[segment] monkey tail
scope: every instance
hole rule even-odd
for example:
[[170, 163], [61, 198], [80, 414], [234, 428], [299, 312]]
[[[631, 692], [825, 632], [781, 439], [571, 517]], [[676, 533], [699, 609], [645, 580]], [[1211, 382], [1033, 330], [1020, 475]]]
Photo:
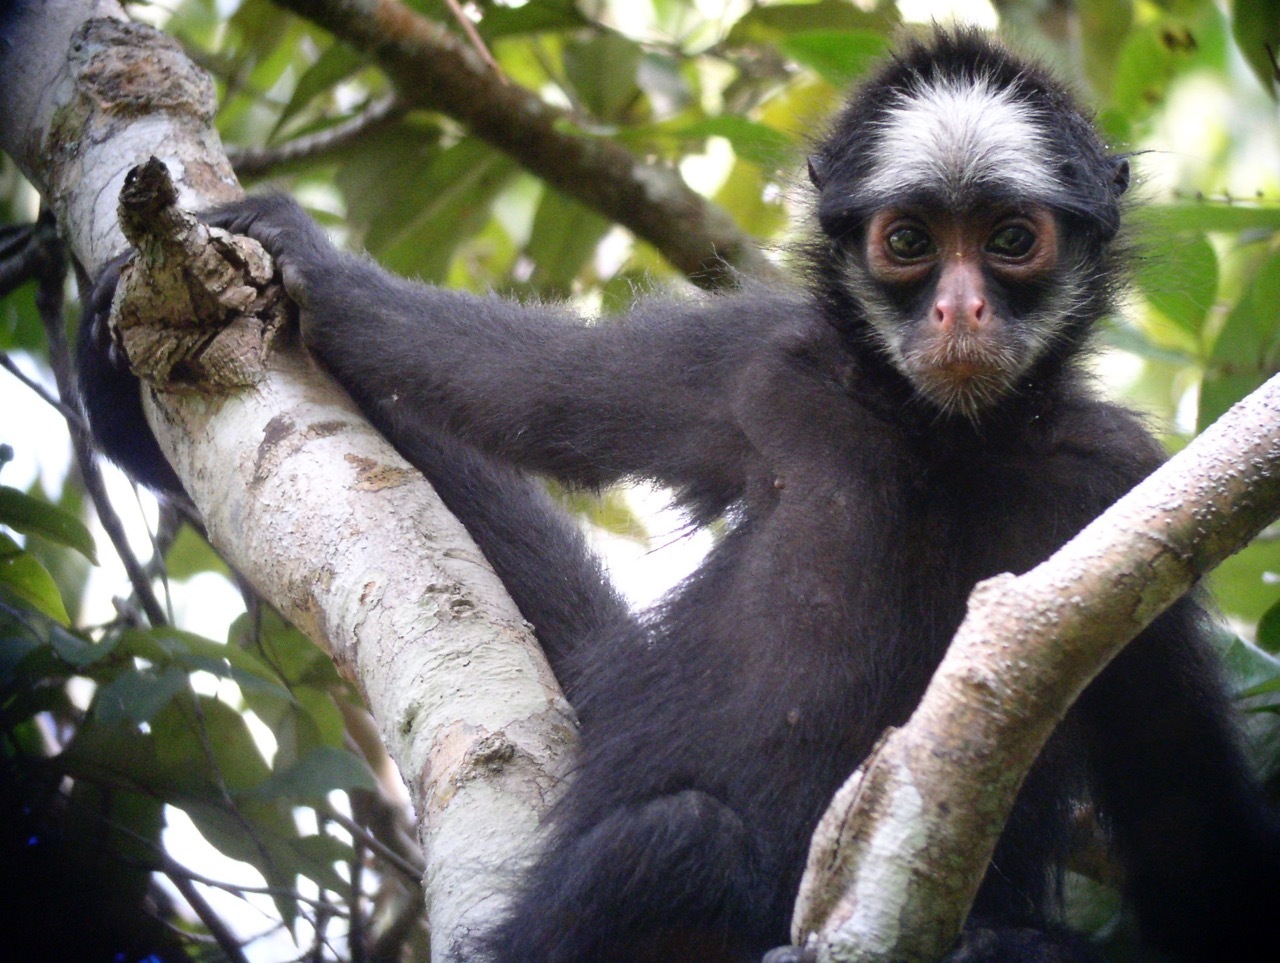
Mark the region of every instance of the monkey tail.
[[635, 619], [574, 520], [553, 501], [540, 482], [446, 432], [418, 425], [410, 431], [401, 425], [391, 434], [403, 456], [427, 477], [448, 509], [464, 524], [536, 634], [569, 701], [577, 706], [579, 652], [589, 640], [614, 636]]

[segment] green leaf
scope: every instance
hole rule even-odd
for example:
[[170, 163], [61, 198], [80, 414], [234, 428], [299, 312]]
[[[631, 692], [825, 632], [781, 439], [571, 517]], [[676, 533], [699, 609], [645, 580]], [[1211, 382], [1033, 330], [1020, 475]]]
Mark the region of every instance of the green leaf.
[[1270, 374], [1280, 352], [1280, 253], [1272, 253], [1262, 264], [1230, 314], [1214, 342], [1210, 359], [1234, 371], [1253, 371], [1264, 377]]
[[807, 30], [793, 33], [780, 40], [778, 46], [780, 50], [801, 64], [808, 67], [833, 84], [842, 87], [865, 74], [870, 66], [879, 61], [889, 49], [889, 41], [883, 33], [860, 30]]
[[1166, 17], [1148, 22], [1130, 33], [1114, 73], [1113, 88], [1113, 105], [1126, 114], [1132, 122], [1149, 117], [1165, 103], [1170, 89], [1178, 77], [1197, 66], [1210, 66], [1217, 57], [1221, 26], [1203, 17], [1188, 20]]
[[326, 92], [365, 66], [367, 58], [344, 43], [335, 42], [324, 51], [299, 79], [287, 104], [278, 119], [274, 133], [279, 131], [294, 116], [316, 97]]
[[1225, 614], [1246, 624], [1255, 624], [1276, 602], [1276, 587], [1271, 581], [1273, 574], [1280, 571], [1280, 540], [1260, 539], [1228, 558], [1210, 574], [1209, 581], [1216, 604]]
[[593, 253], [598, 241], [610, 228], [610, 222], [584, 206], [553, 189], [547, 187], [537, 209], [526, 252], [536, 265], [534, 284], [555, 294], [566, 296], [571, 293], [571, 285], [584, 264]]
[[230, 576], [230, 571], [225, 563], [201, 536], [189, 525], [183, 524], [165, 556], [167, 571], [170, 579], [177, 580], [187, 579], [199, 573], [211, 571]]
[[271, 610], [263, 612], [257, 627], [247, 613], [233, 621], [228, 633], [228, 648], [251, 655], [262, 665], [269, 666], [274, 675], [286, 685], [309, 684], [326, 689], [342, 684], [331, 658], [302, 633]]
[[1268, 45], [1273, 54], [1280, 51], [1280, 0], [1235, 0], [1232, 9], [1232, 33], [1238, 47], [1264, 87], [1274, 99], [1277, 95], [1277, 80], [1272, 55], [1268, 53]]
[[36, 284], [26, 284], [0, 300], [0, 350], [27, 350], [42, 352], [47, 350], [43, 325], [35, 303]]
[[174, 799], [185, 793], [221, 793], [221, 786], [234, 795], [258, 784], [268, 777], [270, 771], [240, 711], [217, 698], [205, 695], [172, 700], [153, 718], [151, 726], [157, 788], [170, 794], [165, 798]]
[[69, 625], [69, 620], [58, 589], [50, 575], [30, 553], [25, 552], [8, 536], [0, 534], [0, 582], [10, 590], [26, 604], [63, 625]]
[[728, 140], [738, 156], [767, 170], [774, 171], [790, 165], [797, 155], [796, 140], [773, 127], [739, 116], [727, 114], [676, 125], [662, 125], [638, 129], [642, 137], [647, 130], [660, 136], [674, 136], [682, 142], [699, 144], [709, 136], [721, 136]]
[[76, 634], [55, 626], [50, 633], [50, 642], [53, 649], [64, 662], [77, 669], [86, 669], [112, 654], [118, 642], [119, 636], [108, 634], [101, 643], [95, 643], [82, 638]]
[[1280, 601], [1269, 608], [1258, 621], [1256, 633], [1257, 641], [1260, 648], [1272, 655], [1280, 654]]
[[779, 192], [769, 190], [775, 182], [768, 168], [744, 162], [740, 160], [733, 165], [729, 175], [715, 195], [714, 201], [728, 212], [742, 229], [759, 238], [772, 238], [787, 226], [789, 218], [783, 197]]
[[1254, 230], [1273, 232], [1280, 231], [1280, 207], [1243, 204], [1230, 204], [1219, 201], [1183, 201], [1167, 204], [1153, 204], [1136, 210], [1131, 218], [1144, 237], [1160, 237], [1175, 233], [1240, 232]]
[[578, 10], [576, 0], [540, 0], [518, 7], [510, 7], [491, 4], [487, 6], [483, 17], [478, 25], [478, 32], [487, 40], [524, 34], [554, 31], [567, 31], [592, 24]]
[[1134, 13], [1132, 0], [1078, 0], [1077, 7], [1080, 24], [1079, 33], [1083, 55], [1085, 73], [1095, 91], [1105, 93], [1111, 89], [1116, 64], [1133, 23]]
[[[272, 896], [277, 911], [286, 925], [292, 926], [299, 915], [297, 901], [290, 896], [296, 877], [310, 870], [323, 872], [310, 864], [303, 864], [295, 847], [301, 837], [290, 807], [280, 803], [243, 801], [230, 810], [221, 800], [210, 796], [186, 801], [179, 804], [207, 840], [227, 856], [250, 863], [261, 873], [269, 885], [277, 890]], [[333, 886], [327, 879], [324, 885]]]
[[80, 520], [56, 507], [8, 486], [0, 485], [0, 523], [24, 534], [35, 535], [57, 544], [75, 549], [96, 565], [97, 561], [94, 541], [88, 529]]
[[1202, 380], [1198, 425], [1201, 431], [1219, 417], [1232, 405], [1260, 386], [1280, 367], [1280, 252], [1268, 257], [1228, 316], [1212, 347], [1210, 361]]
[[318, 801], [332, 790], [364, 789], [373, 791], [376, 787], [376, 782], [366, 763], [354, 754], [344, 749], [333, 747], [319, 747], [305, 754], [292, 765], [275, 770], [262, 782], [239, 794], [240, 798], [272, 799], [283, 798], [299, 801]]
[[1155, 234], [1144, 241], [1134, 281], [1152, 306], [1194, 339], [1193, 343], [1199, 344], [1202, 324], [1214, 304], [1218, 289], [1218, 260], [1213, 247], [1203, 234]]
[[756, 6], [738, 21], [730, 31], [726, 41], [728, 46], [778, 43], [790, 35], [812, 31], [873, 31], [887, 35], [901, 22], [893, 5], [883, 5], [880, 12], [864, 12], [845, 0], [820, 0], [815, 3], [791, 3]]
[[169, 666], [157, 671], [145, 669], [123, 673], [99, 689], [94, 699], [94, 710], [97, 720], [104, 724], [123, 722], [149, 722], [178, 695], [188, 690], [188, 674], [176, 666]]
[[599, 494], [564, 488], [558, 485], [551, 485], [551, 494], [569, 513], [586, 518], [593, 525], [615, 536], [632, 540], [642, 544], [649, 544], [649, 534], [641, 519], [632, 511], [622, 492], [615, 489], [609, 489]]
[[[511, 158], [470, 137], [439, 153], [424, 167], [411, 170], [392, 186], [384, 186], [381, 193], [405, 209], [398, 214], [369, 222], [364, 245], [392, 271], [430, 281], [441, 281], [447, 274], [449, 264], [458, 245], [481, 229], [489, 220], [492, 201], [520, 169]], [[356, 203], [349, 193], [349, 202]]]
[[620, 119], [641, 93], [636, 77], [643, 57], [642, 48], [634, 41], [612, 31], [605, 31], [580, 39], [574, 39], [565, 45], [562, 57], [566, 76], [573, 86], [578, 98], [596, 118], [612, 121]]
[[1280, 659], [1238, 637], [1224, 653], [1224, 659], [1240, 698], [1249, 698], [1264, 694], [1280, 691]]
[[264, 689], [275, 693], [281, 698], [292, 698], [282, 685], [276, 673], [252, 653], [172, 627], [160, 627], [143, 630], [131, 630], [121, 633], [118, 645], [120, 653], [144, 658], [156, 663], [174, 663], [189, 671], [203, 670], [237, 682], [242, 688]]
[[290, 843], [297, 857], [300, 871], [324, 888], [339, 892], [345, 891], [349, 885], [335, 871], [336, 864], [349, 862], [353, 857], [352, 847], [327, 833], [299, 837]]

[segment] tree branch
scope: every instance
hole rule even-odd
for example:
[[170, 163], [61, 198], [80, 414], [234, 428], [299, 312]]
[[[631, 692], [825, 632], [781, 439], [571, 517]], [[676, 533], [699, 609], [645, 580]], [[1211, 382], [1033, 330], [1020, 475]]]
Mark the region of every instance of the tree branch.
[[252, 178], [266, 175], [286, 165], [305, 160], [312, 160], [340, 150], [366, 136], [372, 131], [392, 123], [405, 113], [406, 107], [399, 97], [393, 95], [376, 100], [348, 119], [322, 131], [292, 139], [273, 147], [247, 148], [228, 148], [228, 157], [237, 175], [242, 178]]
[[1280, 515], [1280, 375], [1239, 404], [1045, 562], [1021, 576], [1001, 575], [979, 584], [970, 598], [969, 611], [909, 724], [891, 734], [839, 793], [817, 829], [793, 925], [797, 941], [807, 941], [822, 961], [934, 960], [945, 952], [960, 931], [1025, 774], [1068, 708], [1099, 672], [1164, 609]]
[[778, 271], [725, 213], [687, 186], [673, 167], [642, 161], [611, 140], [570, 132], [571, 118], [527, 89], [508, 82], [490, 68], [478, 52], [440, 24], [393, 0], [275, 0], [278, 4], [322, 26], [353, 47], [371, 55], [397, 87], [406, 102], [450, 116], [467, 126], [474, 135], [503, 151], [554, 188], [625, 227], [657, 248], [674, 266], [704, 288], [734, 283], [735, 272], [762, 278], [777, 277]]

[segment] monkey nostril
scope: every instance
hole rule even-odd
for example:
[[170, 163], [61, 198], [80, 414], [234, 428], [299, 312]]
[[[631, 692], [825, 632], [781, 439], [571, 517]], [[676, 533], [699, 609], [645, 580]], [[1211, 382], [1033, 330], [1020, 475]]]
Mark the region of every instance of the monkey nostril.
[[968, 317], [974, 327], [984, 327], [988, 322], [990, 316], [985, 299], [981, 298], [974, 298], [971, 302]]

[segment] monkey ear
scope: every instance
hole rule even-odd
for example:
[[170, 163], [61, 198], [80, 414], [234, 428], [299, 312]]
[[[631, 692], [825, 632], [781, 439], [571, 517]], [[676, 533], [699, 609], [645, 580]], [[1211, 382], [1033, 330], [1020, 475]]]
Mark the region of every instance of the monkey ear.
[[820, 191], [823, 187], [827, 178], [827, 173], [825, 159], [816, 154], [808, 156], [808, 172], [809, 178], [814, 187]]
[[1128, 189], [1130, 182], [1130, 167], [1128, 159], [1124, 157], [1113, 158], [1112, 164], [1113, 168], [1112, 180], [1114, 193], [1118, 196], [1124, 193]]

